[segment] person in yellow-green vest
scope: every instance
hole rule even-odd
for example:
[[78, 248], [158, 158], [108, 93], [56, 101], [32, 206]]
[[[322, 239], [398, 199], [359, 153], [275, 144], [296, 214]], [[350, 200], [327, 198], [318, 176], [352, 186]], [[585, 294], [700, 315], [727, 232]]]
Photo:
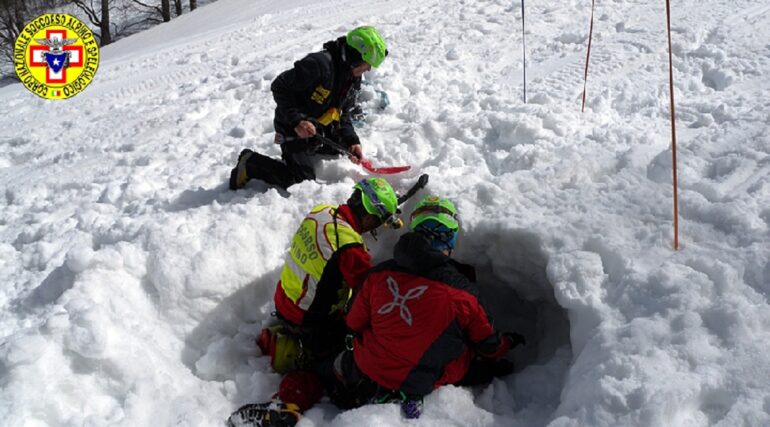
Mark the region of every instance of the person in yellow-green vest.
[[342, 311], [353, 291], [360, 287], [372, 265], [361, 234], [373, 231], [382, 225], [394, 228], [400, 227], [401, 221], [397, 216], [397, 196], [388, 182], [381, 178], [367, 178], [355, 184], [353, 193], [346, 203], [337, 206], [325, 204], [315, 206], [302, 221], [292, 240], [275, 292], [276, 316], [282, 321], [277, 325], [264, 329], [258, 339], [258, 343], [264, 354], [271, 356], [273, 369], [278, 372], [286, 372], [299, 366], [298, 359], [316, 358], [330, 353], [343, 346], [346, 332]]

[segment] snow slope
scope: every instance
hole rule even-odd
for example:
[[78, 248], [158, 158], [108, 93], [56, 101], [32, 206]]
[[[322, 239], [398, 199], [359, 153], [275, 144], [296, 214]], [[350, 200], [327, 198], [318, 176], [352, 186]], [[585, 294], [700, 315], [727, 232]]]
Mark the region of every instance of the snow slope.
[[[528, 104], [521, 102], [521, 4], [506, 1], [306, 0], [267, 1], [223, 0], [105, 48], [94, 84], [67, 102], [42, 101], [17, 84], [0, 89], [0, 419], [8, 426], [217, 426], [238, 404], [268, 399], [280, 381], [253, 343], [253, 337], [271, 318], [273, 289], [289, 239], [301, 217], [317, 202], [343, 202], [363, 171], [343, 159], [323, 162], [317, 182], [305, 182], [284, 193], [255, 182], [239, 192], [228, 192], [225, 181], [241, 147], [251, 147], [273, 156], [271, 80], [294, 61], [356, 25], [373, 24], [386, 36], [391, 54], [381, 68], [367, 76], [367, 123], [358, 131], [374, 164], [413, 164], [413, 170], [392, 180], [397, 190], [405, 190], [421, 172], [431, 174], [429, 190], [457, 201], [463, 226], [456, 258], [478, 265], [481, 284], [501, 327], [525, 332], [529, 345], [513, 353], [518, 372], [479, 390], [445, 387], [427, 397], [424, 417], [407, 423], [394, 405], [369, 406], [342, 413], [326, 402], [308, 412], [301, 426], [417, 425], [432, 426], [770, 426], [770, 138], [770, 6], [756, 0], [677, 2], [672, 8], [679, 158], [681, 251], [671, 250], [673, 220], [665, 13], [663, 2], [621, 0], [597, 4], [586, 113], [579, 113], [590, 3], [575, 1], [527, 4]], [[382, 231], [379, 241], [367, 239], [375, 260], [387, 260], [398, 233]], [[387, 91], [391, 104], [378, 112], [375, 90]]]

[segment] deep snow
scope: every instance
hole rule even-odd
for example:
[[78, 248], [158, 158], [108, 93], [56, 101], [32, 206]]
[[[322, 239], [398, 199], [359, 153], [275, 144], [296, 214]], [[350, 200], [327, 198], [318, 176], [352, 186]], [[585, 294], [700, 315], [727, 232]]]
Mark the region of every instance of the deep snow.
[[[289, 240], [299, 220], [315, 203], [344, 201], [364, 171], [344, 160], [324, 161], [317, 182], [304, 182], [283, 193], [255, 182], [237, 193], [226, 190], [226, 179], [240, 149], [247, 146], [273, 155], [271, 80], [295, 60], [357, 25], [373, 24], [386, 36], [391, 54], [380, 69], [368, 74], [364, 100], [369, 114], [359, 133], [374, 164], [412, 164], [414, 169], [391, 180], [398, 190], [405, 190], [421, 172], [432, 175], [428, 190], [455, 199], [464, 225], [456, 258], [478, 264], [481, 284], [501, 327], [524, 331], [530, 343], [513, 353], [519, 371], [476, 391], [447, 386], [428, 396], [422, 419], [406, 422], [395, 405], [368, 406], [342, 413], [326, 402], [308, 412], [300, 425], [550, 426], [770, 426], [770, 131], [770, 7], [761, 1], [676, 2], [672, 7], [680, 189], [680, 251], [672, 251], [672, 196], [665, 11], [663, 1], [611, 1], [597, 4], [586, 113], [579, 113], [590, 2], [527, 3], [528, 104], [521, 102], [521, 4], [504, 1], [284, 1], [223, 0], [107, 47], [93, 85], [67, 102], [43, 101], [16, 84], [0, 89], [0, 379], [0, 418], [7, 426], [218, 426], [238, 404], [268, 399], [280, 381], [252, 341], [270, 317], [273, 289]], [[381, 232], [379, 242], [366, 238], [376, 260], [387, 259], [398, 233]], [[377, 89], [387, 92], [391, 105], [378, 112]]]

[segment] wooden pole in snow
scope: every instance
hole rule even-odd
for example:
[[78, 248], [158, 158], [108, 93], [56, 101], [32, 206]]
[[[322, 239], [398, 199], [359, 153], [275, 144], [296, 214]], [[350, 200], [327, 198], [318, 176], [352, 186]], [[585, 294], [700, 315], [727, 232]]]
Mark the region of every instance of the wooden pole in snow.
[[674, 227], [674, 241], [673, 245], [675, 250], [679, 250], [678, 221], [678, 194], [677, 171], [676, 148], [675, 108], [674, 95], [673, 72], [672, 47], [670, 17], [670, 0], [666, 0], [667, 30], [668, 36], [669, 70], [670, 100], [671, 122], [672, 148], [673, 191]]
[[590, 23], [589, 31], [587, 52], [585, 69], [584, 76], [584, 85], [582, 99], [582, 103], [581, 112], [584, 112], [585, 108], [586, 100], [586, 91], [588, 70], [590, 55], [592, 39], [592, 33], [594, 20], [594, 16], [595, 0], [592, 0]]
[[524, 0], [521, 1], [522, 23], [522, 34], [523, 56], [523, 99], [524, 103], [527, 103], [526, 88], [526, 52], [525, 29], [525, 5]]

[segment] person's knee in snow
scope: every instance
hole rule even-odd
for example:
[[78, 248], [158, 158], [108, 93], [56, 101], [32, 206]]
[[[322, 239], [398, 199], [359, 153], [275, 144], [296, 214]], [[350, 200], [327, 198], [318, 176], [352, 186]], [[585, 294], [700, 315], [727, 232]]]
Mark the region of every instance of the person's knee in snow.
[[277, 396], [282, 402], [297, 405], [298, 409], [303, 412], [310, 408], [322, 398], [323, 394], [323, 387], [317, 375], [310, 371], [298, 370], [287, 374], [281, 379]]

